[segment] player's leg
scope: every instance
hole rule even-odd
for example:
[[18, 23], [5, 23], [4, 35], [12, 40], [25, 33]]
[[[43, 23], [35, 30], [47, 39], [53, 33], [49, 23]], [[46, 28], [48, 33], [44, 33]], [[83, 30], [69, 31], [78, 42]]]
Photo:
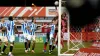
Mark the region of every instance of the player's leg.
[[2, 39], [4, 37], [0, 36], [0, 51], [1, 53], [1, 49]]
[[8, 54], [6, 53], [5, 52], [5, 51], [8, 45], [8, 40], [6, 36], [4, 39], [4, 44], [3, 49], [1, 53], [4, 54]]
[[49, 50], [49, 54], [51, 54], [52, 48], [53, 41], [52, 40], [53, 36], [54, 35], [50, 34], [50, 39]]
[[52, 46], [53, 42], [52, 44], [52, 39], [50, 39], [49, 50], [49, 54], [51, 54], [52, 50]]
[[28, 35], [27, 37], [25, 36], [26, 37], [25, 40], [25, 50], [28, 51], [26, 50], [30, 51], [30, 49], [31, 41], [27, 39]]
[[8, 54], [6, 53], [5, 52], [5, 51], [8, 45], [8, 41], [7, 43], [6, 41], [4, 45], [1, 53], [4, 54]]
[[25, 53], [27, 53], [28, 52], [29, 44], [31, 41], [29, 40], [27, 40], [27, 43]]
[[51, 52], [55, 49], [56, 45], [56, 43], [54, 37], [52, 41], [53, 43], [53, 44]]
[[11, 42], [10, 44], [10, 48], [9, 55], [12, 55], [13, 48], [14, 44], [14, 42]]
[[27, 42], [25, 54], [26, 53], [28, 52], [29, 44], [31, 41], [31, 35], [28, 35], [27, 38]]
[[45, 44], [44, 42], [44, 47], [43, 52], [46, 52], [47, 42], [48, 41], [47, 38]]
[[28, 35], [24, 34], [23, 33], [24, 39], [24, 41], [25, 51], [27, 46], [27, 41], [26, 36]]
[[25, 43], [24, 41], [25, 48], [25, 52], [27, 49], [27, 39], [24, 39]]
[[32, 53], [34, 53], [35, 46], [36, 42], [37, 41], [33, 40], [32, 49]]
[[1, 47], [2, 41], [0, 36], [0, 55], [2, 55], [1, 52]]
[[61, 47], [60, 46], [61, 50], [64, 46], [63, 39], [63, 32], [61, 32], [61, 37], [60, 41]]
[[2, 42], [0, 40], [0, 53], [1, 51], [1, 46]]
[[27, 45], [27, 41], [29, 41], [27, 39], [28, 35], [24, 33], [23, 36], [24, 34], [24, 41], [25, 51], [26, 53], [28, 49]]
[[[29, 39], [28, 46], [28, 51], [30, 51], [31, 39]], [[30, 35], [30, 37], [31, 37], [31, 36]]]
[[9, 39], [10, 43], [10, 50], [8, 56], [12, 56], [10, 55], [14, 56], [12, 54], [14, 44], [15, 38], [15, 36], [13, 35], [9, 37], [11, 38]]
[[53, 45], [52, 50], [54, 50], [56, 46], [57, 38], [57, 34], [55, 33], [53, 41]]
[[56, 43], [56, 49], [58, 46], [58, 37]]
[[47, 33], [46, 40], [46, 42], [44, 44], [44, 50], [42, 51], [46, 52], [47, 45], [49, 40], [49, 33]]
[[30, 40], [28, 47], [28, 51], [30, 51], [31, 42]]
[[32, 38], [33, 43], [32, 46], [32, 53], [36, 53], [34, 51], [36, 42], [35, 39], [35, 35], [33, 35]]

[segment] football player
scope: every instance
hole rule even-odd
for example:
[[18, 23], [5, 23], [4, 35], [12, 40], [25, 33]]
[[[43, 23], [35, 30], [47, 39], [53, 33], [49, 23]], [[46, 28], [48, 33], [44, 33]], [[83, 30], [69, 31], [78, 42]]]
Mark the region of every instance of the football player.
[[29, 36], [30, 32], [28, 31], [30, 28], [30, 26], [28, 22], [27, 21], [27, 17], [24, 17], [23, 20], [23, 22], [21, 22], [16, 19], [16, 21], [22, 25], [23, 37], [24, 35], [25, 43], [25, 52], [26, 54], [29, 50], [30, 52], [30, 46], [31, 42], [27, 41], [30, 40], [31, 36]]
[[[1, 51], [0, 55], [4, 54], [4, 52], [6, 49], [8, 45], [7, 32], [8, 30], [7, 23], [6, 23], [4, 18], [1, 19], [0, 28], [0, 51]], [[3, 41], [5, 43], [2, 51], [1, 50], [1, 45]]]
[[15, 32], [18, 32], [15, 24], [13, 20], [13, 17], [11, 15], [9, 18], [9, 24], [10, 28], [9, 26], [9, 30], [8, 34], [9, 32], [8, 36], [9, 35], [8, 39], [10, 42], [10, 50], [8, 56], [13, 56], [12, 52], [14, 44], [15, 38]]

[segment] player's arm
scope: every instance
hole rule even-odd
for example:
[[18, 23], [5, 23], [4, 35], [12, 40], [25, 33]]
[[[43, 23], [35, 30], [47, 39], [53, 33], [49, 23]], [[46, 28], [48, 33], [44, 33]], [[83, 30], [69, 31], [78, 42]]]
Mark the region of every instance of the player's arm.
[[0, 23], [0, 32], [2, 32], [1, 28], [2, 29], [1, 24]]
[[18, 33], [18, 30], [16, 24], [14, 22], [14, 32], [17, 33]]
[[18, 30], [16, 25], [14, 25], [14, 29], [15, 33], [18, 33]]
[[49, 25], [44, 25], [37, 28], [40, 29], [43, 27], [49, 27]]
[[1, 32], [6, 32], [7, 34], [7, 26], [2, 26], [1, 30], [3, 31]]
[[35, 31], [39, 29], [40, 28], [36, 25], [38, 24], [33, 25], [36, 27], [33, 29]]

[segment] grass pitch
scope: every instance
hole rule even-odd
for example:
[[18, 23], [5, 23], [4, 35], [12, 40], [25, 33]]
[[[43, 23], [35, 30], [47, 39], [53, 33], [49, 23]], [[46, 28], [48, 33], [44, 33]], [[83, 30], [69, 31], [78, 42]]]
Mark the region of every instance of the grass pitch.
[[[58, 53], [57, 48], [54, 50], [52, 54], [49, 54], [48, 50], [48, 46], [47, 48], [47, 52], [45, 53], [43, 53], [43, 43], [36, 43], [35, 50], [34, 49], [35, 53], [28, 52], [27, 54], [23, 51], [25, 50], [24, 47], [24, 43], [15, 43], [13, 50], [13, 52], [12, 52], [14, 56], [58, 56]], [[7, 54], [9, 51], [9, 45], [5, 51]], [[8, 56], [6, 55], [0, 55], [3, 56]]]

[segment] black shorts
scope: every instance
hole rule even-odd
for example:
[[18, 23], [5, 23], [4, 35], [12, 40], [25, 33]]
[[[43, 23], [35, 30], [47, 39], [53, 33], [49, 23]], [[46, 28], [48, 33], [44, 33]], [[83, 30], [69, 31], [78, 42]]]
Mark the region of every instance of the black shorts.
[[58, 33], [58, 30], [55, 30], [55, 33]]
[[49, 41], [50, 35], [50, 33], [48, 32], [46, 37], [47, 41]]

